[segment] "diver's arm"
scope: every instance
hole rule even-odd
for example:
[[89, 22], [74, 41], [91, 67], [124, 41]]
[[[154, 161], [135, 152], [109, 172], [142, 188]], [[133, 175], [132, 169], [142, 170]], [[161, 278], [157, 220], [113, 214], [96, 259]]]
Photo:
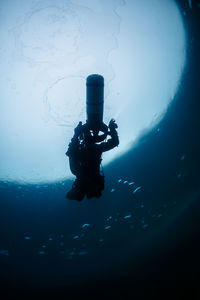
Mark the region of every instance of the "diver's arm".
[[106, 142], [104, 142], [99, 145], [101, 149], [102, 152], [108, 151], [119, 145], [119, 139], [117, 131], [116, 132], [117, 125], [113, 119], [112, 119], [109, 124], [109, 126], [108, 126], [110, 130], [108, 134], [112, 137]]

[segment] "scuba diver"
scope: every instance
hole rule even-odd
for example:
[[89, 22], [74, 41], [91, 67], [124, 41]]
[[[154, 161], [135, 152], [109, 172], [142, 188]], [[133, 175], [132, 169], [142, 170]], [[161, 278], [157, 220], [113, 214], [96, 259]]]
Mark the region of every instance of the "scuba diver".
[[[75, 200], [80, 201], [86, 196], [88, 198], [97, 197], [101, 197], [101, 192], [104, 188], [104, 176], [101, 171], [100, 167], [102, 159], [101, 157], [103, 152], [108, 151], [119, 145], [119, 140], [118, 135], [116, 129], [118, 127], [114, 119], [111, 119], [108, 126], [104, 125], [103, 134], [99, 136], [98, 133], [88, 127], [87, 124], [83, 125], [80, 121], [74, 131], [74, 135], [68, 147], [66, 154], [69, 158], [69, 163], [71, 171], [76, 177], [71, 190], [67, 193], [66, 197], [71, 200]], [[109, 134], [111, 138], [107, 140], [106, 139]]]

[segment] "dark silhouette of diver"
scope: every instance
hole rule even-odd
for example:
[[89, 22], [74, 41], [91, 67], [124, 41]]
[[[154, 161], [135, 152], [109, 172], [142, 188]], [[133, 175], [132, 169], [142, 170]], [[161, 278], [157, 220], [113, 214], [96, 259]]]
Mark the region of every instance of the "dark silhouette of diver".
[[[108, 151], [115, 147], [119, 145], [119, 140], [118, 135], [116, 129], [118, 127], [114, 119], [111, 119], [107, 128], [107, 131], [102, 134], [101, 136], [95, 135], [93, 131], [88, 129], [87, 124], [83, 125], [80, 121], [74, 131], [74, 135], [68, 147], [66, 154], [69, 158], [69, 162], [71, 171], [77, 178], [73, 184], [72, 189], [68, 192], [66, 196], [68, 199], [80, 201], [83, 200], [84, 196], [87, 196], [87, 198], [97, 197], [101, 197], [101, 192], [104, 188], [104, 176], [101, 172], [100, 167], [102, 159], [101, 157], [103, 152]], [[106, 142], [105, 140], [108, 135], [112, 136]]]

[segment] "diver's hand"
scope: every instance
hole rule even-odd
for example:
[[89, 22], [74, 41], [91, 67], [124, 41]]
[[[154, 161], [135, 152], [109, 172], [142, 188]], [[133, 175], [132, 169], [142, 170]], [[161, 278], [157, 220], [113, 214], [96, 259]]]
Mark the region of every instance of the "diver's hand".
[[118, 126], [115, 121], [114, 119], [111, 119], [108, 126], [111, 131], [116, 129], [117, 127], [118, 129]]
[[81, 134], [82, 130], [82, 122], [79, 122], [79, 124], [77, 126], [74, 130], [74, 132], [75, 136], [79, 136]]

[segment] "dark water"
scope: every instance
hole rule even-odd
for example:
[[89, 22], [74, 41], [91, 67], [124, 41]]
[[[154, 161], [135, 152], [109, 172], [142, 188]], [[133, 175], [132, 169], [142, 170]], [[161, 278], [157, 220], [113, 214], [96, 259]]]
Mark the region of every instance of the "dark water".
[[8, 185], [1, 183], [0, 220], [0, 274], [1, 292], [30, 295], [52, 295], [57, 296], [66, 295], [73, 299], [85, 295], [95, 297], [99, 295], [113, 297], [120, 294], [124, 297], [128, 295], [137, 296], [158, 297], [181, 295], [192, 292], [198, 294], [198, 284], [200, 264], [200, 246], [199, 241], [200, 231], [199, 204], [200, 188], [200, 151], [199, 132], [200, 126], [199, 53], [200, 49], [199, 36], [199, 20], [200, 8], [197, 1], [192, 1], [193, 8], [189, 8], [188, 1], [180, 1], [188, 37], [187, 62], [180, 87], [175, 99], [161, 123], [149, 133], [145, 134], [131, 151], [105, 168], [106, 188], [101, 199], [92, 199], [77, 203], [65, 199], [66, 191], [71, 187], [71, 182], [62, 182], [50, 185], [30, 186]]

